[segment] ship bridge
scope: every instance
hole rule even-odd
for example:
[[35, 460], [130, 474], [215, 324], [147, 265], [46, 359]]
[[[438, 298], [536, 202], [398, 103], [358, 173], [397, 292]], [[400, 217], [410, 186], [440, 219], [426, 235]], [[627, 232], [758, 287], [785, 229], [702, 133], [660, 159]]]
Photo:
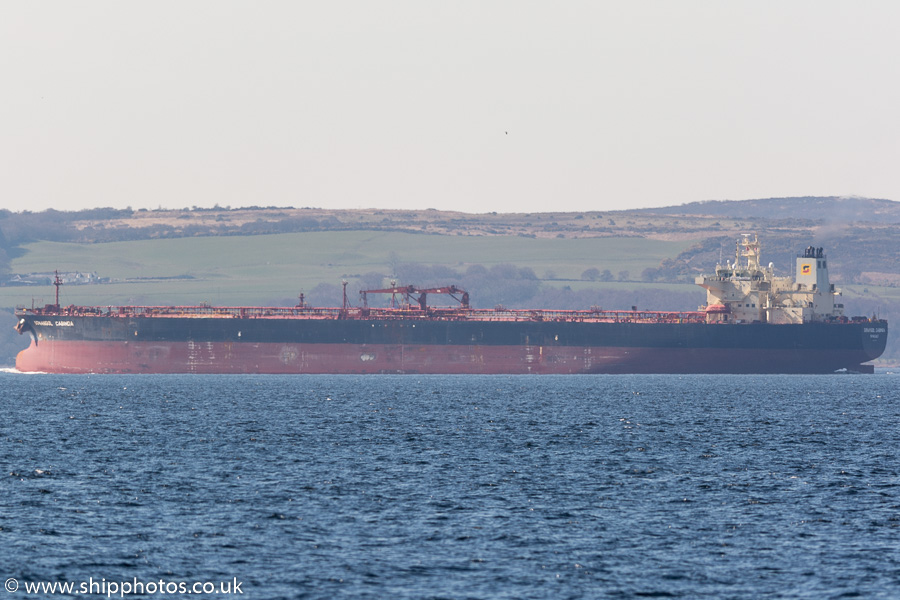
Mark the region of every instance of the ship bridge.
[[734, 261], [716, 265], [715, 274], [697, 277], [695, 283], [707, 290], [707, 304], [705, 308], [708, 322], [738, 322], [799, 323], [831, 320], [843, 317], [843, 306], [834, 299], [842, 294], [829, 282], [827, 262], [824, 249], [808, 246], [796, 259], [796, 278], [775, 276], [773, 264], [761, 265], [760, 244], [756, 235], [743, 234], [737, 242]]

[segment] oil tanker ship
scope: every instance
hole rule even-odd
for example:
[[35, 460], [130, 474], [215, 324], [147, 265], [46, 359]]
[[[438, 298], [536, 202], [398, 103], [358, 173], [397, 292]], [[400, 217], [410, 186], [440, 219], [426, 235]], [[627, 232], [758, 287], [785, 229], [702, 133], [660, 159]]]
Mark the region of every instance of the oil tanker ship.
[[[441, 288], [395, 287], [361, 292], [360, 306], [350, 306], [345, 288], [341, 307], [321, 308], [306, 306], [302, 299], [296, 307], [131, 306], [109, 307], [60, 306], [58, 277], [55, 305], [16, 309], [18, 332], [32, 337], [30, 346], [17, 355], [17, 370], [62, 373], [319, 373], [342, 374], [382, 373], [459, 374], [689, 373], [793, 373], [874, 372], [871, 362], [883, 353], [888, 335], [888, 322], [874, 318], [844, 316], [839, 291], [830, 283], [824, 249], [808, 247], [796, 258], [796, 277], [775, 277], [773, 266], [760, 264], [760, 245], [756, 236], [744, 235], [737, 243], [734, 262], [717, 265], [714, 274], [697, 277], [696, 283], [707, 291], [707, 304], [692, 312], [582, 310], [578, 311], [483, 309], [471, 308], [468, 293], [454, 286]], [[390, 294], [390, 306], [382, 308], [368, 307], [368, 298], [374, 294]], [[450, 307], [430, 307], [428, 298], [441, 293], [454, 301]]]

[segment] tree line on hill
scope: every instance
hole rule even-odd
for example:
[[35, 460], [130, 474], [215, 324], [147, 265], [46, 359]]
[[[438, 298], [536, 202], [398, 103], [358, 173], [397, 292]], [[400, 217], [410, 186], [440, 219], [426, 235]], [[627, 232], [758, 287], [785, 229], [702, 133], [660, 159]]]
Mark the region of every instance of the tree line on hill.
[[[554, 286], [540, 280], [531, 268], [508, 264], [486, 266], [478, 264], [459, 270], [438, 264], [431, 265], [413, 262], [393, 264], [393, 276], [376, 270], [349, 279], [347, 290], [351, 305], [358, 305], [358, 291], [410, 285], [427, 288], [455, 285], [470, 292], [471, 307], [486, 308], [585, 310], [596, 307], [613, 310], [629, 310], [633, 305], [645, 310], [674, 311], [695, 310], [705, 300], [701, 290], [692, 293], [655, 289], [630, 290], [612, 289], [586, 289], [574, 290], [568, 285]], [[343, 292], [340, 285], [331, 283], [320, 283], [303, 295], [308, 306], [339, 306]], [[431, 297], [428, 303], [435, 306], [454, 305], [450, 298]], [[368, 306], [386, 306], [390, 298], [369, 297]], [[294, 303], [293, 299], [273, 299], [269, 305], [289, 305]]]
[[[229, 235], [257, 235], [340, 229], [344, 225], [339, 219], [332, 217], [317, 218], [292, 216], [274, 211], [269, 219], [260, 219], [250, 222], [237, 224], [223, 220], [208, 224], [186, 223], [176, 226], [168, 224], [153, 224], [137, 227], [122, 226], [106, 227], [101, 223], [117, 219], [127, 219], [138, 213], [150, 212], [145, 210], [103, 208], [68, 212], [50, 209], [40, 212], [25, 211], [17, 214], [0, 208], [0, 245], [7, 250], [29, 242], [43, 241], [83, 243], [96, 243], [130, 241], [147, 239]], [[190, 210], [175, 219], [190, 218]], [[92, 222], [99, 225], [83, 225]]]

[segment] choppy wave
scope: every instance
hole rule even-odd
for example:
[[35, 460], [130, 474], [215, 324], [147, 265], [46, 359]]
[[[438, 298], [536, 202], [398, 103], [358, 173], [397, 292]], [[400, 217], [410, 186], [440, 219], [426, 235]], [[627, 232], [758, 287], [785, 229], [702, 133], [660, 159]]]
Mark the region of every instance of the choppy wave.
[[137, 580], [241, 581], [248, 597], [535, 598], [893, 597], [897, 582], [897, 508], [900, 504], [899, 377], [845, 376], [135, 376], [4, 378], [3, 385], [3, 517], [17, 543], [0, 546], [4, 576], [34, 581]]

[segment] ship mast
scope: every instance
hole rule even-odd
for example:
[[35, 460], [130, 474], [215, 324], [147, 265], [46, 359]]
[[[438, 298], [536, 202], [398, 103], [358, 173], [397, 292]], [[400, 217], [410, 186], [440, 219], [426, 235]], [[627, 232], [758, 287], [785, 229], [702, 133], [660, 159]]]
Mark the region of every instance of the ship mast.
[[55, 286], [55, 306], [58, 311], [60, 307], [59, 296], [59, 288], [63, 283], [59, 275], [58, 270], [55, 270], [55, 277], [53, 285]]
[[[738, 240], [736, 244], [734, 276], [736, 277], [738, 269], [747, 269], [746, 275], [752, 276], [760, 270], [759, 258], [760, 260], [760, 244], [756, 235], [746, 234], [742, 234], [741, 239]], [[744, 262], [740, 259], [746, 259]]]

